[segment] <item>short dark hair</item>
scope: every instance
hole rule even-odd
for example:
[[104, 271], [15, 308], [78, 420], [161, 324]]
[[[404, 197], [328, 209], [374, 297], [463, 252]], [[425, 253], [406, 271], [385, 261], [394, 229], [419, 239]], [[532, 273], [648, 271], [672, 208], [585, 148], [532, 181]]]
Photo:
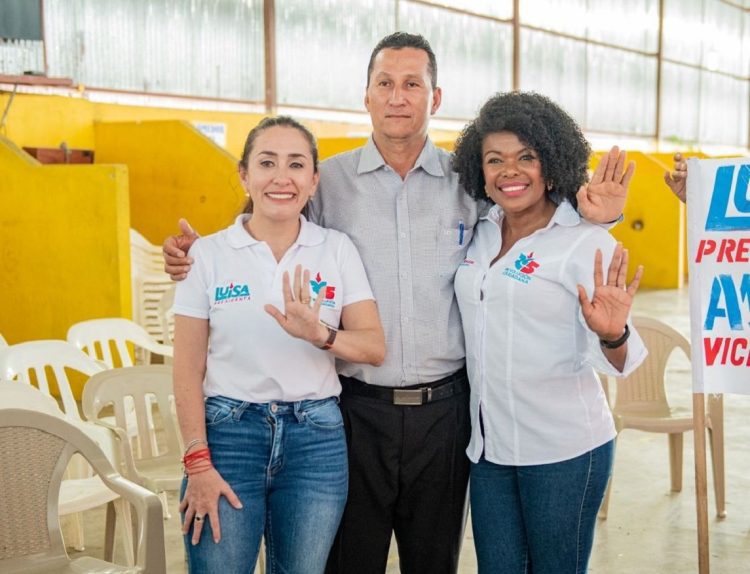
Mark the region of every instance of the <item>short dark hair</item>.
[[374, 61], [379, 52], [385, 49], [393, 49], [398, 50], [404, 48], [412, 48], [422, 50], [428, 55], [428, 72], [431, 78], [431, 85], [434, 90], [437, 86], [437, 64], [435, 55], [429, 43], [423, 36], [400, 31], [389, 35], [380, 40], [371, 53], [367, 71], [367, 88], [370, 84], [370, 78], [374, 65]]
[[[250, 130], [246, 139], [240, 161], [237, 163], [240, 169], [247, 169], [249, 156], [257, 139], [261, 133], [268, 129], [275, 127], [287, 127], [295, 129], [301, 133], [308, 141], [313, 161], [314, 172], [318, 172], [318, 165], [319, 161], [317, 144], [314, 136], [310, 130], [302, 124], [290, 116], [281, 115], [281, 116], [263, 118], [257, 125]], [[249, 197], [247, 202], [243, 209], [242, 213], [252, 213], [252, 199]]]
[[461, 133], [456, 143], [452, 169], [459, 174], [459, 180], [468, 194], [479, 200], [486, 199], [484, 176], [482, 166], [482, 146], [484, 138], [489, 134], [505, 131], [515, 134], [522, 143], [535, 151], [539, 157], [544, 181], [552, 186], [547, 192], [548, 197], [557, 204], [566, 199], [577, 208], [576, 193], [587, 180], [588, 164], [591, 148], [574, 119], [559, 106], [543, 95], [531, 92], [509, 92], [495, 94], [482, 107], [476, 119], [467, 125]]

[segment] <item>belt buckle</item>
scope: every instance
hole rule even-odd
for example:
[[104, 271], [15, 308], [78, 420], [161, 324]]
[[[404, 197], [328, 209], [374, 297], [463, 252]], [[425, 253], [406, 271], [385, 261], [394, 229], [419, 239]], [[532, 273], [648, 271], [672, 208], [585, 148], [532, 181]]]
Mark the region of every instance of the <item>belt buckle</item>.
[[422, 389], [393, 389], [393, 405], [404, 405], [417, 406], [423, 404], [423, 398]]

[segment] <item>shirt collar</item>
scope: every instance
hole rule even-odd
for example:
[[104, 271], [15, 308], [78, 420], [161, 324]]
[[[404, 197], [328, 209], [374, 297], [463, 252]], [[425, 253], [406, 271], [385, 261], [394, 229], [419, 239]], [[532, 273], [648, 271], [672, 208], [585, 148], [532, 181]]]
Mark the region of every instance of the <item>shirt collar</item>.
[[[433, 142], [428, 137], [416, 161], [413, 169], [421, 168], [427, 173], [433, 176], [440, 177], [445, 175], [442, 167], [437, 149]], [[363, 147], [357, 169], [357, 174], [359, 175], [379, 169], [385, 166], [385, 161], [376, 146], [372, 134]]]
[[[245, 228], [244, 224], [251, 218], [251, 214], [244, 213], [237, 216], [234, 223], [227, 229], [227, 242], [232, 248], [239, 249], [248, 246], [253, 246], [262, 242], [253, 237]], [[308, 222], [304, 215], [300, 214], [300, 232], [294, 244], [305, 246], [313, 246], [324, 242], [324, 234], [322, 228], [312, 223]]]
[[[566, 227], [572, 227], [578, 225], [581, 221], [581, 217], [579, 214], [567, 200], [563, 200], [557, 207], [556, 210], [547, 227], [557, 224]], [[498, 223], [502, 218], [504, 213], [501, 207], [496, 203], [482, 219], [486, 219]]]

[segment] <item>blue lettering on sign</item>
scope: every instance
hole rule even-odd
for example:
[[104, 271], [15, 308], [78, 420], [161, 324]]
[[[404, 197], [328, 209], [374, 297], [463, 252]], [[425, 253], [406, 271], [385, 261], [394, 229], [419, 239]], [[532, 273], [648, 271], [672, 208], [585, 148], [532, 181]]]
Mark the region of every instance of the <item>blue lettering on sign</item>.
[[[743, 330], [741, 302], [748, 308], [748, 313], [750, 317], [750, 274], [744, 274], [738, 290], [731, 275], [721, 274], [713, 279], [710, 298], [703, 328], [708, 331], [713, 330], [716, 318], [726, 318], [731, 330]], [[721, 300], [723, 293], [723, 306]]]
[[749, 216], [728, 216], [727, 211], [731, 194], [731, 189], [735, 166], [723, 166], [717, 169], [713, 193], [706, 221], [706, 231], [726, 231], [750, 229], [750, 197], [748, 193], [750, 178], [750, 164], [740, 165], [734, 192], [733, 203], [738, 212]]

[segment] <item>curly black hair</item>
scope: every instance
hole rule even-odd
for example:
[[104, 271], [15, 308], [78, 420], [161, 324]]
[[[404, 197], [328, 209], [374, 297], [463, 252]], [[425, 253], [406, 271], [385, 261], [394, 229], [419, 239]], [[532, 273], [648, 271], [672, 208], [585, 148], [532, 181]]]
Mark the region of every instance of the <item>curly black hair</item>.
[[531, 92], [510, 92], [493, 95], [482, 107], [477, 118], [465, 127], [457, 140], [453, 160], [453, 170], [459, 174], [459, 179], [468, 194], [478, 200], [486, 200], [485, 181], [482, 166], [482, 142], [488, 134], [505, 131], [515, 134], [522, 143], [534, 150], [539, 157], [544, 181], [552, 186], [547, 192], [548, 197], [557, 204], [566, 199], [577, 209], [576, 193], [587, 180], [588, 159], [592, 150], [575, 121], [560, 107], [545, 96]]

